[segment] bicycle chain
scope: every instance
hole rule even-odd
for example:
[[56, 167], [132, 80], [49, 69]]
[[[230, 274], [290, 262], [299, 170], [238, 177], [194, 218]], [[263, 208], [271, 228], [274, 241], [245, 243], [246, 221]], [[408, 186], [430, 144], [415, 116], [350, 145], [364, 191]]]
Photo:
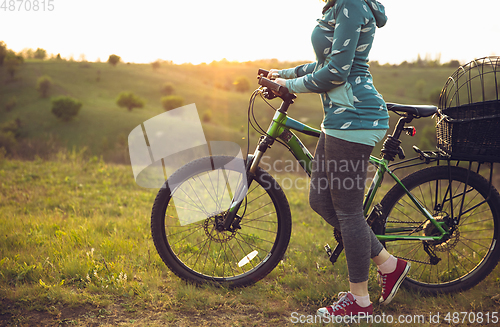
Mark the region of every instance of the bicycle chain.
[[[432, 246], [434, 251], [440, 252], [444, 252], [448, 251], [455, 246], [458, 242], [460, 234], [459, 230], [457, 228], [454, 233], [453, 238], [451, 238], [446, 242], [445, 243]], [[406, 261], [410, 261], [423, 264], [432, 265], [433, 265], [430, 261], [426, 262], [414, 259], [407, 258], [398, 256], [394, 256], [401, 259], [402, 259]]]
[[419, 223], [421, 222], [409, 221], [387, 221], [387, 223], [393, 223], [408, 224], [414, 224]]
[[405, 258], [403, 257], [395, 256], [395, 257], [406, 261], [410, 261], [423, 264], [432, 265], [430, 262], [426, 262], [414, 259]]

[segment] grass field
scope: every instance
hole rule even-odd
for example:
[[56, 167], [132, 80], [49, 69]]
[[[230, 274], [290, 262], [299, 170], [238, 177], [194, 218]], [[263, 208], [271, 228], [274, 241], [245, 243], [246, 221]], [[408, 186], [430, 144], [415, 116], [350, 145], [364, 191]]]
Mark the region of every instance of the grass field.
[[[19, 68], [13, 79], [8, 75], [6, 67], [0, 67], [0, 122], [6, 122], [18, 119], [22, 122], [21, 137], [42, 147], [39, 143], [50, 144], [55, 148], [87, 148], [92, 155], [104, 156], [107, 161], [126, 163], [128, 159], [123, 153], [126, 147], [126, 138], [133, 128], [146, 120], [164, 112], [160, 102], [162, 96], [161, 89], [165, 83], [173, 83], [176, 94], [184, 98], [185, 104], [195, 103], [201, 117], [208, 112], [212, 118], [203, 125], [207, 140], [231, 140], [245, 146], [248, 100], [253, 89], [257, 88], [256, 75], [258, 67], [266, 68], [294, 66], [298, 63], [281, 63], [276, 60], [244, 63], [217, 62], [207, 65], [177, 65], [165, 63], [155, 70], [148, 64], [119, 64], [115, 67], [105, 63], [80, 62], [53, 60], [48, 61], [28, 60]], [[444, 66], [421, 68], [406, 66], [376, 66], [372, 68], [375, 85], [386, 101], [411, 104], [429, 104], [429, 93], [441, 88], [455, 69]], [[319, 97], [314, 94], [301, 94], [288, 113], [292, 116], [318, 129], [323, 117]], [[60, 122], [51, 112], [50, 98], [59, 95], [71, 96], [84, 103], [77, 117], [69, 122]], [[131, 112], [117, 106], [115, 100], [121, 91], [131, 91], [146, 100], [144, 109], [135, 109]], [[415, 122], [421, 136], [419, 144], [425, 147], [432, 146], [434, 141], [434, 119], [423, 119]], [[263, 101], [257, 101], [255, 111], [258, 120], [265, 128], [273, 113]], [[36, 89], [37, 79], [45, 75], [49, 76], [53, 83], [47, 98], [41, 98]], [[250, 80], [250, 89], [245, 92], [236, 92], [233, 82], [242, 75]], [[17, 98], [17, 105], [8, 113], [3, 107], [13, 97]], [[24, 151], [43, 156], [43, 152], [31, 143]], [[316, 140], [305, 138], [305, 145], [313, 147]], [[275, 107], [279, 106], [279, 99], [271, 101]], [[393, 117], [390, 125], [394, 126], [397, 117]], [[280, 157], [285, 153], [283, 149], [278, 149]], [[252, 140], [259, 137], [252, 131]], [[410, 152], [411, 143], [404, 148]], [[23, 153], [23, 157], [30, 157], [30, 153]]]
[[[150, 234], [150, 214], [156, 191], [137, 187], [128, 160], [126, 137], [135, 126], [163, 112], [160, 88], [166, 82], [173, 83], [177, 94], [184, 98], [186, 104], [195, 103], [201, 116], [209, 111], [213, 117], [203, 127], [208, 140], [232, 140], [246, 147], [246, 116], [248, 101], [255, 82], [248, 92], [236, 92], [232, 84], [237, 77], [246, 76], [253, 84], [257, 68], [271, 68], [286, 65], [275, 61], [238, 64], [223, 62], [197, 66], [164, 64], [156, 71], [149, 65], [123, 64], [113, 67], [106, 63], [27, 60], [11, 80], [4, 67], [0, 67], [0, 124], [19, 118], [22, 122], [19, 144], [23, 153], [17, 157], [4, 157], [4, 151], [0, 151], [0, 326], [72, 325], [83, 326], [285, 326], [292, 325], [292, 313], [311, 315], [320, 306], [331, 304], [337, 293], [347, 289], [347, 271], [343, 255], [333, 268], [323, 250], [324, 243], [335, 244], [329, 226], [309, 208], [307, 197], [307, 179], [304, 174], [276, 174], [277, 181], [294, 180], [298, 183], [285, 191], [291, 206], [293, 223], [291, 240], [285, 258], [271, 274], [253, 286], [241, 289], [198, 287], [184, 283], [167, 269], [156, 252]], [[498, 266], [487, 279], [471, 290], [463, 293], [431, 297], [402, 290], [388, 307], [374, 306], [377, 314], [411, 317], [426, 316], [426, 322], [414, 325], [432, 326], [427, 317], [440, 313], [442, 319], [448, 312], [495, 312], [500, 306], [500, 271]], [[413, 104], [429, 103], [428, 93], [440, 88], [455, 69], [448, 67], [425, 68], [373, 66], [374, 83], [387, 101]], [[83, 107], [75, 119], [66, 123], [57, 120], [50, 112], [50, 98], [40, 98], [36, 90], [37, 78], [49, 75], [54, 83], [49, 96], [68, 95], [83, 101]], [[318, 128], [322, 118], [318, 95], [302, 94], [290, 112], [291, 116]], [[406, 152], [412, 144], [431, 148], [435, 139], [433, 119], [415, 121], [420, 137], [413, 140], [405, 136]], [[146, 108], [130, 111], [116, 106], [115, 99], [121, 91], [132, 91], [146, 100]], [[262, 101], [256, 105], [257, 118], [265, 127], [273, 113]], [[369, 282], [372, 302], [377, 302], [379, 290], [373, 266]], [[274, 146], [269, 152], [275, 159], [291, 159], [283, 147]], [[17, 97], [17, 104], [9, 113], [3, 108], [12, 96]], [[304, 136], [305, 144], [313, 148], [316, 139]], [[251, 132], [251, 145], [257, 142], [258, 134]]]
[[[338, 292], [347, 290], [347, 272], [343, 255], [333, 268], [322, 250], [325, 243], [335, 244], [330, 230], [322, 219], [311, 211], [307, 202], [307, 179], [301, 175], [278, 175], [276, 179], [298, 178], [298, 187], [285, 190], [291, 206], [293, 223], [291, 240], [285, 259], [270, 275], [253, 286], [241, 289], [229, 289], [192, 286], [181, 281], [166, 268], [157, 254], [150, 236], [149, 223], [150, 211], [156, 191], [138, 187], [134, 182], [130, 167], [105, 163], [95, 157], [88, 159], [76, 152], [61, 152], [51, 160], [20, 161], [4, 159], [0, 161], [0, 223], [2, 230], [0, 237], [0, 325], [10, 326], [59, 325], [94, 326], [270, 326], [292, 326], [292, 313], [312, 315], [319, 306], [330, 304]], [[410, 317], [440, 313], [442, 319], [447, 312], [497, 312], [500, 304], [500, 271], [498, 266], [487, 279], [471, 290], [462, 293], [432, 297], [413, 293], [403, 289], [389, 306], [381, 307], [375, 303], [375, 311], [379, 314]], [[369, 283], [372, 302], [376, 302], [379, 290], [376, 280], [376, 270], [372, 265]], [[417, 325], [430, 326], [434, 324], [424, 323]]]

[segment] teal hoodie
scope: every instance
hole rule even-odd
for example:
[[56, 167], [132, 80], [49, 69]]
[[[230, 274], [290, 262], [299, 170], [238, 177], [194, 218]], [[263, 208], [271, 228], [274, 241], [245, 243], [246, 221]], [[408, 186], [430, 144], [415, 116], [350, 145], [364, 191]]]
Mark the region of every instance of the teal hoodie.
[[373, 0], [334, 0], [328, 2], [324, 9], [322, 18], [317, 20], [318, 24], [313, 30], [311, 40], [316, 56], [316, 62], [299, 66], [294, 68], [279, 71], [281, 77], [287, 79], [286, 86], [292, 93], [320, 93], [324, 111], [323, 129], [352, 130], [359, 130], [388, 129], [388, 114], [385, 102], [373, 85], [373, 79], [369, 71], [368, 57], [374, 38], [376, 27], [383, 27], [387, 21], [383, 5]]

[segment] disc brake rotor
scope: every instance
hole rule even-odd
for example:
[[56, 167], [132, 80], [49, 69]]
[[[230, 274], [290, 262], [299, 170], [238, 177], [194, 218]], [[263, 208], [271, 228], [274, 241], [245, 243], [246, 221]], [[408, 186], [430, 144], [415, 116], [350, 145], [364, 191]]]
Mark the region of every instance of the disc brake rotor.
[[236, 230], [230, 231], [221, 231], [221, 227], [223, 223], [224, 219], [223, 213], [211, 216], [204, 221], [203, 226], [205, 233], [209, 238], [210, 240], [215, 242], [220, 243], [228, 242], [236, 236]]
[[[450, 250], [455, 247], [459, 240], [460, 232], [456, 226], [452, 231], [449, 239], [442, 241], [425, 241], [428, 245], [432, 247], [434, 251], [445, 252]], [[431, 221], [427, 221], [423, 226], [424, 234], [426, 236], [439, 236], [442, 234]], [[435, 217], [435, 219], [438, 223], [445, 222], [447, 223], [449, 220], [447, 214], [446, 217]]]

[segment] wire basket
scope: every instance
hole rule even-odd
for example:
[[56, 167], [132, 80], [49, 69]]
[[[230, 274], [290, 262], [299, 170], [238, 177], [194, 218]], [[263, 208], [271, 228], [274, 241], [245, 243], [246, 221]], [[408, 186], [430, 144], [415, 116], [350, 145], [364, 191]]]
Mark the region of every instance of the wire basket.
[[486, 57], [474, 60], [456, 70], [448, 79], [440, 94], [439, 109], [437, 117], [437, 148], [454, 159], [493, 162], [500, 162], [500, 57]]

